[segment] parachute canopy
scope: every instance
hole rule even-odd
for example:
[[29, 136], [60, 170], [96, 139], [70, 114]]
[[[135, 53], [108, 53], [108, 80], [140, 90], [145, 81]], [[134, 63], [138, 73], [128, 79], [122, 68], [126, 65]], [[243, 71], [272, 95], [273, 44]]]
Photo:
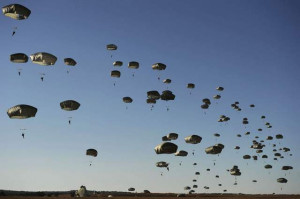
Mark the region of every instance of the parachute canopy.
[[192, 89], [196, 88], [195, 87], [195, 84], [192, 83], [188, 83], [187, 86], [187, 88]]
[[178, 138], [178, 134], [176, 133], [169, 133], [167, 136], [168, 139], [172, 140], [176, 140]]
[[168, 167], [169, 163], [162, 161], [158, 162], [156, 164], [157, 167]]
[[117, 45], [113, 44], [109, 44], [106, 46], [107, 50], [117, 50]]
[[190, 136], [189, 136], [185, 138], [184, 139], [186, 143], [195, 144], [197, 144], [201, 142], [202, 139], [203, 138], [197, 135], [192, 135]]
[[14, 63], [27, 63], [28, 61], [28, 56], [26, 54], [22, 53], [18, 53], [14, 54], [11, 54], [10, 57], [10, 61]]
[[64, 61], [65, 64], [71, 66], [75, 66], [77, 63], [74, 59], [70, 58], [65, 58]]
[[165, 70], [166, 69], [166, 65], [162, 63], [156, 63], [152, 65], [152, 69], [155, 70]]
[[176, 152], [178, 148], [179, 147], [175, 144], [170, 142], [165, 142], [161, 144], [157, 146], [156, 146], [154, 150], [155, 150], [156, 154], [171, 154]]
[[277, 181], [279, 183], [287, 183], [289, 181], [287, 179], [283, 178], [278, 178]]
[[135, 188], [132, 188], [132, 187], [128, 189], [128, 191], [132, 191], [130, 192], [135, 191]]
[[220, 154], [221, 153], [223, 148], [222, 147], [222, 146], [215, 145], [213, 146], [207, 147], [205, 150], [206, 154]]
[[120, 71], [116, 70], [112, 70], [114, 71], [111, 71], [111, 77], [113, 77], [120, 78], [121, 74]]
[[123, 97], [123, 102], [126, 103], [132, 103], [133, 102], [132, 98], [128, 97]]
[[31, 13], [31, 11], [29, 9], [22, 5], [18, 4], [12, 4], [2, 7], [2, 11], [4, 15], [13, 19], [20, 20], [27, 19]]
[[175, 99], [175, 95], [171, 92], [173, 91], [166, 90], [162, 92], [161, 99], [162, 100], [166, 101], [173, 100]]
[[43, 52], [40, 52], [30, 55], [30, 57], [33, 63], [46, 66], [47, 65], [54, 65], [57, 60], [57, 57], [49, 53]]
[[152, 99], [156, 100], [160, 99], [160, 95], [158, 91], [154, 90], [152, 91], [148, 91], [147, 94], [148, 99]]
[[184, 157], [188, 155], [188, 152], [183, 150], [179, 151], [178, 150], [175, 154], [175, 156], [179, 156]]
[[139, 67], [139, 62], [133, 61], [131, 62], [129, 62], [128, 67], [129, 68], [134, 69], [138, 69]]
[[123, 64], [123, 62], [122, 61], [117, 61], [113, 62], [114, 67], [115, 66], [119, 66], [120, 68]]
[[65, 101], [64, 101], [60, 103], [61, 109], [68, 111], [72, 111], [76, 110], [80, 107], [80, 103], [77, 102], [73, 100], [67, 100]]
[[87, 148], [86, 155], [90, 156], [97, 157], [98, 154], [97, 150], [93, 149], [88, 149]]
[[167, 79], [163, 80], [163, 83], [169, 84], [169, 82], [170, 84], [172, 80], [170, 79]]
[[32, 106], [28, 105], [20, 104], [22, 105], [17, 105], [8, 109], [7, 113], [10, 119], [26, 119], [31, 117], [35, 117], [36, 114], [38, 109]]

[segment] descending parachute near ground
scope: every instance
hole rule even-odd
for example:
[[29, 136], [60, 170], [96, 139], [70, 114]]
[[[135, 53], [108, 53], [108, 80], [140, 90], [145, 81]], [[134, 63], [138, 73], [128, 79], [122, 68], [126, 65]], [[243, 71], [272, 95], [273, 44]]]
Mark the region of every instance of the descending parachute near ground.
[[98, 153], [97, 150], [93, 149], [87, 149], [86, 151], [86, 155], [89, 156], [97, 157]]
[[197, 144], [201, 142], [202, 139], [203, 138], [197, 135], [190, 135], [192, 136], [188, 136], [184, 138], [185, 142], [191, 144]]
[[19, 20], [23, 20], [28, 18], [31, 13], [31, 11], [29, 9], [22, 5], [18, 4], [12, 4], [2, 7], [2, 11], [4, 15], [13, 19]]
[[38, 109], [32, 106], [23, 104], [21, 104], [12, 107], [8, 109], [7, 113], [10, 119], [25, 119], [33, 117], [35, 117], [36, 114]]
[[232, 169], [230, 170], [230, 174], [236, 176], [240, 176], [241, 174], [240, 170], [239, 170], [238, 166], [234, 165]]
[[10, 57], [10, 61], [14, 63], [27, 63], [28, 61], [28, 56], [26, 54], [22, 53], [14, 53], [16, 54], [11, 54]]
[[127, 190], [132, 192], [135, 191], [135, 188], [132, 187]]
[[36, 64], [43, 65], [43, 66], [54, 65], [56, 63], [57, 59], [57, 57], [49, 53], [43, 52], [40, 52], [30, 55], [31, 61]]
[[156, 146], [154, 150], [155, 150], [156, 154], [172, 154], [176, 152], [178, 148], [179, 147], [175, 144], [170, 142], [165, 142], [161, 144], [157, 146]]
[[62, 109], [66, 111], [72, 111], [76, 110], [80, 107], [80, 103], [77, 102], [73, 100], [67, 100], [60, 103], [61, 110]]
[[183, 188], [185, 189], [183, 190], [190, 190], [192, 188], [188, 186], [187, 186]]

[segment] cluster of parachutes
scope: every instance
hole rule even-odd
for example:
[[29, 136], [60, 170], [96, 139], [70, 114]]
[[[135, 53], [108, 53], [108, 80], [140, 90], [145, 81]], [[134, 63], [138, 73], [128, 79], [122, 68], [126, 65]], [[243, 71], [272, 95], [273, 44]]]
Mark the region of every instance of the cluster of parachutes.
[[[57, 61], [57, 57], [47, 52], [38, 52], [28, 56], [23, 53], [15, 53], [10, 55], [10, 61], [13, 63], [27, 63], [29, 59], [34, 63], [44, 66], [53, 66]], [[179, 135], [173, 132], [162, 137], [163, 142], [154, 148], [156, 154], [174, 154], [174, 156], [184, 157], [188, 156], [188, 152], [184, 150], [179, 150], [178, 145], [172, 142], [178, 139]], [[10, 119], [25, 119], [35, 117], [37, 113], [38, 109], [32, 106], [24, 104], [19, 104], [8, 109], [7, 113]], [[28, 8], [18, 4], [13, 4], [2, 7], [2, 11], [4, 15], [13, 19], [20, 20], [26, 19], [30, 16], [31, 12]], [[156, 90], [147, 91], [147, 96], [146, 103], [151, 105], [151, 111], [154, 107], [154, 105], [158, 100], [171, 101], [175, 100], [175, 94], [169, 90], [165, 90], [160, 93]], [[263, 154], [265, 145], [263, 140], [258, 141], [254, 139], [250, 148], [255, 150], [257, 154], [252, 156], [248, 154], [243, 155], [242, 158], [246, 160], [252, 159], [256, 161], [260, 158], [264, 159], [268, 159], [268, 155]], [[205, 150], [206, 155], [214, 155], [218, 156], [224, 150], [225, 145], [219, 143], [210, 145]], [[80, 104], [74, 100], [67, 100], [60, 103], [60, 109], [67, 111], [72, 111], [77, 110], [80, 106]], [[185, 143], [195, 145], [201, 143], [203, 137], [193, 134], [184, 138]], [[159, 72], [160, 71], [166, 70], [166, 65], [162, 63], [156, 63], [152, 65], [152, 69]], [[226, 170], [233, 176], [241, 176], [241, 172], [238, 166], [234, 165], [231, 170]], [[196, 185], [197, 179], [193, 179], [193, 186], [184, 186], [184, 190], [194, 193], [198, 186]], [[164, 161], [158, 161], [155, 165], [160, 168], [165, 168], [169, 171], [171, 164]], [[97, 157], [99, 152], [95, 149], [91, 148], [86, 150], [86, 156]], [[201, 108], [206, 109], [210, 108], [211, 102], [209, 98], [203, 98]], [[128, 63], [128, 69], [138, 69], [141, 64], [135, 60]], [[72, 58], [64, 58], [65, 65], [74, 66], [78, 63]], [[274, 160], [285, 157], [274, 148], [278, 145], [273, 144]], [[120, 78], [122, 73], [118, 70], [112, 70], [110, 74], [112, 78]], [[114, 44], [108, 44], [105, 48], [109, 51], [114, 51], [118, 49], [118, 46]], [[241, 111], [240, 103], [237, 101], [230, 105], [234, 110]], [[231, 117], [224, 115], [220, 115], [218, 122], [228, 122]], [[119, 67], [123, 66], [123, 61], [113, 61], [113, 67]], [[127, 96], [123, 98], [123, 102], [129, 104], [133, 102], [132, 98]], [[292, 170], [294, 167], [286, 165], [280, 170], [287, 171]], [[191, 90], [195, 88], [195, 83], [188, 83], [186, 87]], [[289, 181], [284, 178], [278, 178], [277, 183], [286, 183]], [[242, 124], [246, 125], [250, 122], [247, 117], [243, 117]], [[283, 147], [278, 150], [287, 153], [291, 150], [286, 147]], [[221, 96], [220, 93], [213, 96], [213, 100], [220, 100]], [[163, 84], [169, 84], [173, 81], [170, 79], [164, 79]], [[269, 129], [273, 127], [269, 122], [265, 122], [265, 127]], [[278, 140], [283, 139], [283, 135], [278, 133], [275, 137]], [[271, 164], [267, 164], [263, 167], [268, 170], [273, 168]], [[223, 87], [220, 86], [215, 89], [220, 92], [224, 91]], [[265, 141], [272, 141], [273, 137], [271, 136], [267, 136]], [[130, 187], [128, 191], [133, 192], [136, 188]], [[239, 150], [241, 146], [235, 146], [233, 150]], [[249, 108], [255, 108], [255, 104], [250, 104]], [[215, 132], [214, 137], [220, 137], [220, 134], [216, 133]], [[195, 175], [200, 177], [200, 172], [196, 171]], [[82, 188], [82, 193], [86, 191], [84, 185]], [[251, 134], [248, 130], [245, 135], [249, 136]], [[257, 131], [261, 132], [263, 128], [258, 128]], [[145, 189], [144, 193], [149, 193], [151, 192]], [[264, 119], [266, 118], [263, 114], [260, 119]], [[204, 186], [204, 189], [209, 189], [209, 186]], [[241, 134], [237, 134], [238, 138], [242, 137]], [[259, 139], [259, 136], [255, 136], [255, 139]], [[193, 166], [197, 166], [197, 163], [193, 163]], [[222, 192], [228, 192], [225, 188]], [[219, 174], [214, 177], [219, 178]], [[252, 182], [257, 182], [257, 180], [252, 180]], [[237, 186], [237, 181], [233, 184]], [[160, 80], [160, 74], [157, 79]], [[79, 192], [78, 195], [84, 195]], [[21, 75], [20, 69], [18, 74]], [[282, 145], [279, 141], [277, 144]], [[71, 124], [71, 120], [69, 120], [69, 124]], [[210, 171], [209, 167], [206, 171]], [[222, 184], [218, 184], [218, 186], [222, 186]], [[166, 110], [169, 110], [168, 105]], [[43, 75], [41, 79], [43, 82]], [[192, 153], [194, 155], [194, 149]]]

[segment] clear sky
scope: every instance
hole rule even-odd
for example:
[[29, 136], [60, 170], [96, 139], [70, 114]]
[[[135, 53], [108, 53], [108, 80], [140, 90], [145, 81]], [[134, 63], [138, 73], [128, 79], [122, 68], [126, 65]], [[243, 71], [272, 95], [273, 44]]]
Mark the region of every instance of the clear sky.
[[[196, 170], [201, 173], [198, 179], [196, 192], [220, 192], [224, 189], [236, 193], [300, 193], [299, 117], [300, 111], [299, 77], [300, 49], [300, 2], [295, 0], [225, 0], [188, 0], [161, 0], [149, 1], [127, 0], [81, 0], [21, 1], [1, 0], [1, 6], [18, 2], [33, 11], [28, 19], [19, 21], [1, 15], [0, 80], [0, 189], [27, 190], [72, 190], [84, 185], [91, 190], [109, 190], [126, 191], [130, 187], [135, 187], [137, 191], [149, 190], [153, 192], [183, 192], [183, 186], [192, 186]], [[150, 90], [164, 91], [168, 86], [157, 80], [158, 72], [152, 70], [151, 65], [158, 62], [166, 63], [167, 69], [160, 73], [161, 80], [169, 77], [173, 81], [168, 87], [177, 96], [173, 102], [158, 101], [153, 111], [146, 102], [146, 92]], [[34, 64], [30, 61], [24, 65], [9, 62], [9, 55], [20, 52], [29, 55], [38, 52], [49, 52], [58, 58], [56, 65], [50, 67]], [[180, 134], [175, 142], [181, 150], [189, 151], [189, 155], [183, 158], [172, 155], [156, 155], [153, 148], [161, 142], [161, 137], [171, 132]], [[249, 148], [254, 137], [259, 134], [260, 140], [279, 133], [284, 134], [284, 139], [279, 143], [277, 139], [267, 143], [263, 153], [268, 155], [269, 159], [243, 160], [242, 155], [255, 155], [255, 151]], [[27, 104], [39, 108], [36, 117], [24, 120], [9, 119], [6, 109], [18, 104]], [[284, 159], [274, 162], [272, 148], [268, 143], [289, 147], [293, 156], [284, 155]], [[60, 109], [59, 102], [70, 99], [78, 101], [81, 105], [77, 111], [67, 112]], [[204, 148], [221, 142], [226, 146], [219, 156], [205, 155]], [[125, 62], [120, 70], [122, 74], [113, 87], [115, 79], [110, 78], [110, 71], [114, 69], [112, 63], [118, 60]], [[183, 138], [192, 134], [200, 135], [203, 139], [199, 145], [187, 145]], [[238, 165], [242, 173], [237, 186], [233, 186], [235, 178], [227, 172], [234, 165]], [[73, 57], [79, 63], [67, 73], [68, 66], [63, 63], [65, 57]], [[127, 68], [128, 61], [139, 61], [140, 67], [132, 78], [133, 70]], [[212, 104], [206, 113], [200, 108], [203, 98], [211, 98]], [[157, 161], [170, 162], [170, 171], [155, 167]], [[217, 102], [211, 97], [217, 94], [216, 86], [223, 86], [222, 98]], [[226, 125], [216, 122], [222, 113], [232, 119]], [[94, 147], [98, 152], [98, 157], [85, 156], [85, 150]], [[110, 52], [106, 50], [106, 45], [111, 43], [118, 44], [118, 51]], [[229, 105], [236, 101], [240, 101], [241, 112], [234, 111]], [[133, 103], [127, 106], [121, 101], [124, 96], [132, 97]], [[197, 85], [190, 95], [186, 87], [188, 82]], [[281, 171], [282, 165], [292, 165], [294, 170], [287, 172]], [[280, 184], [275, 181], [282, 176], [288, 179], [288, 184]], [[248, 117], [250, 124], [245, 128], [242, 124], [242, 117]], [[266, 120], [272, 124], [272, 130], [264, 127]], [[25, 139], [21, 137], [21, 128], [27, 129]], [[264, 167], [265, 163], [273, 166], [269, 173]], [[213, 136], [214, 132], [222, 135], [217, 141]], [[46, 73], [43, 83], [40, 79], [40, 73]], [[233, 149], [237, 144], [242, 149], [238, 152]], [[244, 136], [245, 131], [251, 131], [250, 137]], [[12, 37], [13, 27], [17, 27], [16, 34]], [[19, 78], [17, 70], [21, 68], [23, 72]], [[261, 115], [267, 116], [265, 122], [260, 119]], [[68, 125], [68, 117], [72, 117], [72, 124]], [[250, 103], [257, 106], [253, 109], [249, 108]], [[209, 186], [210, 190], [204, 190], [203, 186]], [[166, 105], [170, 106], [170, 111], [166, 111]], [[242, 133], [241, 139], [235, 136]], [[264, 128], [258, 133], [257, 128]], [[190, 155], [195, 149], [195, 156]], [[198, 165], [192, 166], [195, 161]]]

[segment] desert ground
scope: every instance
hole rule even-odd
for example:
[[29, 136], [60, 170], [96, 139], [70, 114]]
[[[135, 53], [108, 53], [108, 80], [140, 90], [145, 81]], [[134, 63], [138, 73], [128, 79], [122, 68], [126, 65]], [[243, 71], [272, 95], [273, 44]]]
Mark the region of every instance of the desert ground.
[[[195, 194], [191, 195], [186, 195], [185, 198], [192, 198], [199, 199], [203, 198], [208, 199], [240, 199], [238, 198], [245, 199], [266, 199], [264, 198], [273, 199], [296, 199], [300, 198], [300, 195], [238, 195], [228, 194], [224, 195], [214, 194]], [[113, 196], [113, 198], [122, 199], [140, 199], [151, 198], [168, 199], [177, 198], [177, 196], [176, 195], [172, 196], [164, 196], [163, 194], [160, 196], [153, 195], [151, 194], [147, 194], [149, 195], [137, 196]], [[67, 195], [60, 195], [62, 196], [54, 197], [50, 197], [44, 196], [46, 197], [28, 196], [4, 196], [0, 197], [2, 199], [43, 199], [48, 198], [57, 199], [70, 199], [71, 197]], [[108, 195], [99, 195], [95, 196], [85, 197], [86, 198], [92, 198], [96, 199], [108, 198]]]

